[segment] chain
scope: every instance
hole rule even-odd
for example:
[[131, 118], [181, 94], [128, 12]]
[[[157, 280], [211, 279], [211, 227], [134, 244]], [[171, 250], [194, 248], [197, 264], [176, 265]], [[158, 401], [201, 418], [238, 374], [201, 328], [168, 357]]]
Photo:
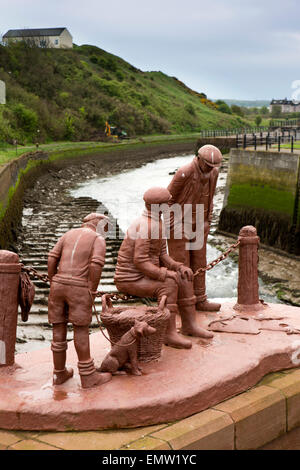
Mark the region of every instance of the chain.
[[[200, 267], [194, 274], [194, 278], [202, 272], [208, 271], [219, 263], [224, 260], [228, 257], [230, 253], [237, 249], [240, 243], [239, 239], [237, 242], [233, 244], [223, 253], [217, 258], [211, 262], [205, 267]], [[96, 297], [101, 297], [106, 294], [112, 301], [123, 300], [125, 301], [135, 299], [136, 297], [131, 295], [118, 293], [114, 294], [107, 294], [106, 292], [96, 291], [91, 293]], [[49, 278], [47, 274], [42, 274], [37, 272], [35, 268], [24, 266], [22, 263], [21, 269], [29, 274], [33, 279], [37, 279], [41, 280], [46, 283], [50, 282]]]
[[48, 283], [50, 282], [49, 278], [47, 274], [42, 274], [37, 272], [35, 268], [31, 267], [27, 267], [22, 264], [21, 267], [22, 271], [26, 272], [32, 277], [30, 278], [42, 280], [43, 282]]
[[[38, 273], [38, 271], [34, 268], [32, 266], [28, 267], [22, 264], [21, 267], [22, 271], [27, 272], [30, 276], [32, 279], [36, 279], [41, 280], [46, 283], [51, 283], [47, 274], [45, 274]], [[134, 299], [137, 297], [125, 294], [107, 294], [106, 292], [97, 291], [91, 293], [96, 297], [100, 297], [100, 298], [105, 295], [111, 299], [113, 301], [121, 300], [125, 300], [125, 301]]]
[[210, 270], [211, 269], [219, 263], [224, 260], [228, 257], [230, 253], [237, 249], [240, 243], [239, 239], [235, 244], [233, 244], [223, 253], [217, 258], [208, 264], [206, 267], [200, 268], [194, 273], [194, 278], [202, 272], [205, 272]]

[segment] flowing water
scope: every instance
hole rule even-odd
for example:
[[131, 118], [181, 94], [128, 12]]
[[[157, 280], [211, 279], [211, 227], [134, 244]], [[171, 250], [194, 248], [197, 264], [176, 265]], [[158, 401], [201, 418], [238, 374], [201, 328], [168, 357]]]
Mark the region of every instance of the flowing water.
[[[66, 188], [68, 180], [72, 185], [72, 173], [69, 180], [55, 173], [55, 177], [49, 187], [45, 187], [45, 182], [38, 180], [33, 190], [26, 199], [23, 212], [22, 227], [17, 243], [17, 248], [20, 258], [25, 265], [34, 267], [40, 273], [47, 273], [47, 256], [61, 235], [71, 228], [79, 227], [84, 216], [91, 212], [109, 210], [111, 220], [118, 219], [120, 230], [125, 233], [130, 222], [141, 214], [144, 208], [143, 193], [152, 186], [160, 186], [167, 187], [175, 170], [191, 160], [193, 155], [159, 159], [138, 168], [102, 178], [89, 176], [71, 190]], [[18, 353], [49, 346], [52, 336], [52, 328], [48, 322], [48, 308], [49, 284], [37, 279], [34, 281], [36, 293], [28, 322], [18, 321], [16, 352]], [[232, 258], [228, 258], [207, 273], [207, 293], [209, 297], [222, 300], [236, 298], [237, 294], [238, 269], [237, 264]], [[219, 176], [214, 202], [213, 221], [208, 243], [208, 261], [217, 258], [221, 252], [212, 244], [214, 233], [222, 206], [227, 173], [225, 160]], [[116, 259], [120, 241], [109, 238], [107, 242], [106, 260], [101, 279], [100, 290], [109, 294], [117, 292], [113, 281]], [[277, 298], [269, 294], [266, 286], [260, 280], [260, 295], [267, 301], [278, 302]], [[141, 305], [141, 298], [130, 300], [118, 300], [117, 306]], [[97, 312], [101, 311], [101, 298], [96, 298]], [[74, 337], [71, 327], [68, 331], [68, 341]], [[99, 328], [94, 317], [90, 328]]]
[[[152, 186], [167, 187], [172, 178], [171, 174], [178, 168], [192, 160], [192, 155], [161, 159], [147, 164], [139, 168], [103, 178], [94, 178], [80, 184], [69, 193], [74, 197], [91, 197], [103, 203], [118, 221], [120, 227], [125, 233], [131, 221], [141, 214], [144, 208], [143, 193]], [[238, 265], [234, 260], [228, 258], [207, 273], [207, 297], [216, 299], [233, 298], [237, 296]], [[208, 262], [218, 257], [222, 253], [210, 243], [222, 206], [227, 173], [225, 168], [220, 171], [214, 202], [214, 217], [208, 242], [207, 257]], [[264, 292], [263, 298], [268, 301], [278, 302], [277, 298]], [[260, 280], [261, 291], [265, 291], [264, 283]], [[101, 212], [101, 204], [97, 210]]]

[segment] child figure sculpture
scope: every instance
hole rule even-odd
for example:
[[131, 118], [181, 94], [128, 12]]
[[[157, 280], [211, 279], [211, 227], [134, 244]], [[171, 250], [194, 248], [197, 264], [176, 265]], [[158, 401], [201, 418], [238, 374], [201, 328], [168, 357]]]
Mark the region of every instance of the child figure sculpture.
[[105, 259], [106, 247], [105, 239], [96, 230], [100, 231], [102, 224], [102, 233], [107, 230], [108, 218], [102, 214], [92, 213], [84, 218], [82, 228], [72, 229], [63, 235], [48, 255], [48, 274], [50, 281], [50, 293], [48, 305], [48, 313], [49, 323], [53, 323], [53, 339], [51, 347], [53, 354], [54, 369], [53, 384], [58, 385], [63, 383], [73, 376], [73, 368], [65, 368], [67, 344], [66, 338], [68, 322], [72, 323], [74, 328], [74, 343], [78, 358], [78, 366], [82, 388], [88, 388], [103, 384], [111, 379], [111, 374], [97, 372], [90, 354], [89, 337], [89, 328], [92, 318], [92, 310], [93, 294], [97, 289], [100, 279]]

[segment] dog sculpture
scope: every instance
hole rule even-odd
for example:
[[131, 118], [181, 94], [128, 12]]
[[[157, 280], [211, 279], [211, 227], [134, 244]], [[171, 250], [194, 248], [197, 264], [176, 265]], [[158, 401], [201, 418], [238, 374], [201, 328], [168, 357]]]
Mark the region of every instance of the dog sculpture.
[[138, 343], [140, 337], [150, 335], [156, 332], [156, 329], [150, 326], [147, 322], [135, 320], [134, 326], [123, 335], [117, 344], [113, 345], [111, 351], [107, 354], [98, 370], [101, 372], [109, 372], [113, 374], [120, 370], [124, 370], [128, 371], [133, 375], [142, 375], [142, 370], [138, 365]]

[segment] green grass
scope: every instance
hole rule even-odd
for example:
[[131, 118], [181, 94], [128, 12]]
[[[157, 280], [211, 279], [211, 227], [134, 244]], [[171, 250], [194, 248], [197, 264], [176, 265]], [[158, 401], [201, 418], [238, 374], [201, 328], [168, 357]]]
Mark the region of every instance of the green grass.
[[[290, 149], [291, 147], [291, 143], [283, 143], [285, 144], [281, 144], [281, 148], [285, 148]], [[300, 149], [300, 141], [294, 141], [294, 148], [296, 149]], [[278, 144], [274, 144], [275, 147], [278, 147]]]
[[70, 50], [62, 50], [31, 48], [19, 42], [8, 47], [0, 46], [0, 78], [6, 82], [7, 92], [7, 104], [0, 106], [0, 141], [11, 141], [16, 138], [21, 143], [56, 141], [87, 141], [104, 134], [105, 121], [125, 129], [131, 137], [138, 135], [173, 134], [198, 132], [203, 129], [225, 129], [249, 126], [249, 122], [239, 116], [218, 111], [213, 103], [203, 97], [206, 95], [191, 90], [176, 78], [168, 76], [161, 72], [142, 72], [127, 62], [94, 46], [75, 46]]
[[[145, 136], [133, 139], [130, 139], [119, 142], [93, 142], [89, 141], [85, 142], [68, 142], [70, 141], [55, 142], [44, 144], [40, 144], [38, 149], [43, 151], [49, 153], [50, 159], [53, 159], [65, 156], [73, 156], [76, 154], [80, 154], [95, 153], [114, 149], [117, 150], [124, 148], [136, 147], [138, 145], [142, 146], [146, 144], [150, 145], [152, 144], [175, 143], [191, 141], [195, 141], [200, 134], [194, 133], [186, 133], [188, 134], [168, 135], [159, 135]], [[15, 146], [6, 144], [2, 146], [0, 142], [0, 166], [5, 164], [23, 154], [30, 152], [35, 152], [37, 149], [35, 145], [18, 146], [17, 150]]]

